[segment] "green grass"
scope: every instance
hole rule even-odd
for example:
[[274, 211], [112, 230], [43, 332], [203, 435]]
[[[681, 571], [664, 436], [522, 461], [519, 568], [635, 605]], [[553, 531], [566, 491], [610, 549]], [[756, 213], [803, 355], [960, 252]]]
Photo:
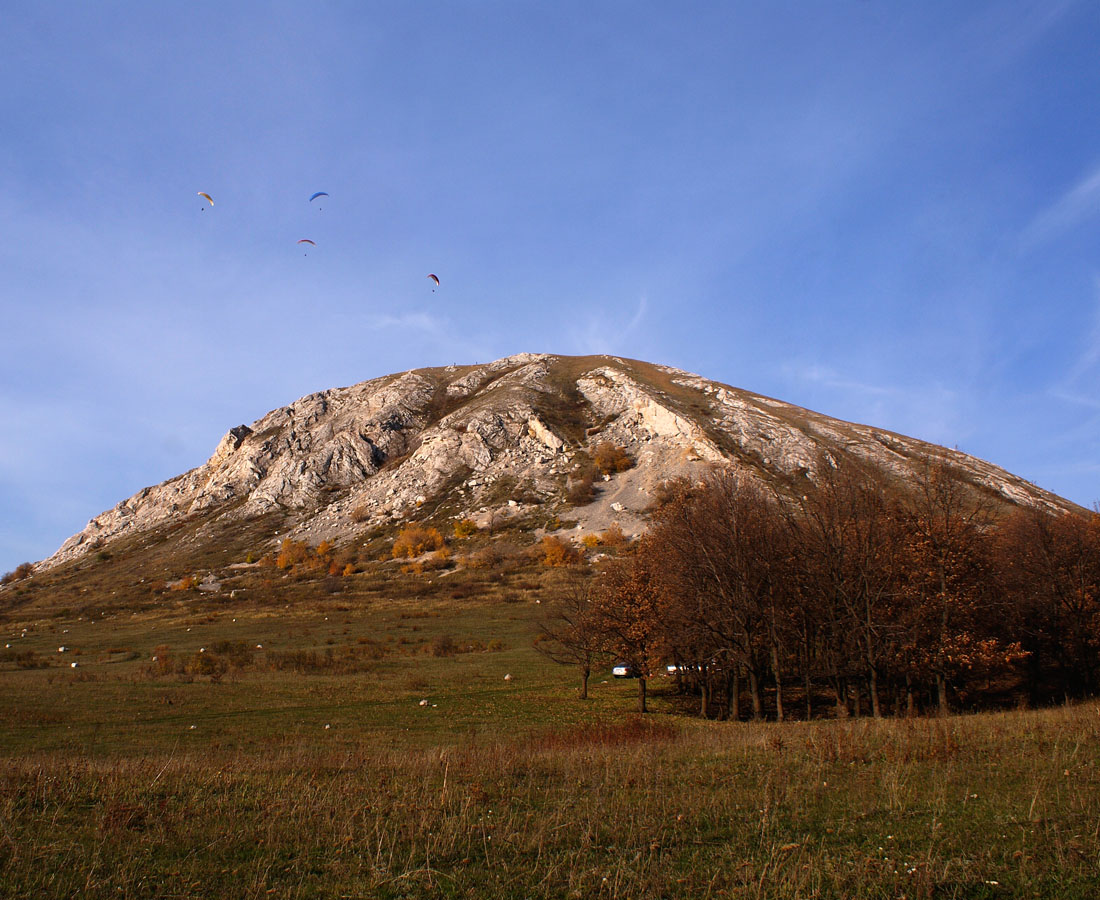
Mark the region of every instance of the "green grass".
[[[1090, 898], [1100, 895], [1100, 705], [940, 719], [759, 724], [703, 722], [683, 713], [692, 706], [658, 683], [650, 716], [633, 716], [635, 684], [596, 675], [588, 702], [576, 700], [577, 676], [537, 655], [530, 646], [550, 572], [535, 569], [403, 576], [389, 563], [347, 580], [341, 593], [328, 594], [321, 580], [246, 570], [235, 584], [239, 598], [150, 591], [120, 576], [78, 605], [40, 585], [6, 616], [0, 653], [0, 897], [349, 897], [608, 898], [673, 897]], [[163, 644], [178, 661], [220, 642], [249, 646], [218, 680], [176, 669], [160, 675], [150, 656]], [[330, 649], [338, 663], [296, 670], [274, 668], [278, 654], [313, 653], [318, 660]], [[434, 656], [445, 635], [457, 646], [499, 647]], [[45, 667], [20, 668], [29, 650]], [[142, 597], [136, 612], [117, 597]]]

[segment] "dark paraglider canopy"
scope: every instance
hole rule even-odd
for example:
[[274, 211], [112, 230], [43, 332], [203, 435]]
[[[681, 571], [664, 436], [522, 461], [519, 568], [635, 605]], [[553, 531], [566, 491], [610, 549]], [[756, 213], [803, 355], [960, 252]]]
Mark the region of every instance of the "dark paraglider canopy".
[[[438, 277], [434, 274], [430, 274], [426, 277], [432, 281], [435, 286], [439, 286], [440, 282]], [[434, 293], [435, 287], [432, 288]]]

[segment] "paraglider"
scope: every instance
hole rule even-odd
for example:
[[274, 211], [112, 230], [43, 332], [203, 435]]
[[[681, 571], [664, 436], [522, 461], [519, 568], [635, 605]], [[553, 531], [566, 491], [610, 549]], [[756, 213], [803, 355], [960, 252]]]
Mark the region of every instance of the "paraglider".
[[[316, 246], [315, 241], [308, 239], [299, 239], [296, 244], [307, 244], [312, 246]], [[308, 255], [307, 253], [303, 255]]]
[[[430, 274], [426, 277], [432, 281], [435, 286], [438, 287], [440, 283], [439, 278], [434, 274]], [[432, 291], [435, 292], [435, 287], [433, 287]]]
[[316, 192], [309, 198], [309, 202], [313, 203], [312, 202], [319, 197], [326, 197], [331, 196], [326, 192]]
[[198, 196], [205, 198], [209, 203], [212, 207], [215, 204], [211, 196], [207, 193], [203, 191], [197, 192]]

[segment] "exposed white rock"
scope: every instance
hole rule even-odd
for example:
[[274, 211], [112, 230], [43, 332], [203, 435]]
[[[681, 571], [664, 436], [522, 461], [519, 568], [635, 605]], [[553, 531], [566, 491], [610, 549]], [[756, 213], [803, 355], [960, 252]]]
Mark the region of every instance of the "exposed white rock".
[[561, 450], [564, 446], [564, 441], [550, 430], [537, 416], [530, 416], [527, 422], [530, 434], [555, 453]]
[[[483, 365], [412, 371], [312, 394], [229, 431], [203, 465], [161, 484], [144, 489], [94, 518], [42, 565], [46, 567], [79, 557], [105, 542], [190, 517], [201, 523], [214, 516], [244, 518], [275, 509], [291, 516], [283, 535], [305, 540], [346, 539], [385, 520], [429, 512], [448, 496], [460, 516], [489, 520], [501, 516], [524, 516], [546, 504], [558, 504], [571, 481], [579, 450], [590, 454], [601, 440], [621, 444], [634, 459], [636, 467], [601, 483], [594, 502], [562, 513], [579, 520], [586, 531], [601, 530], [616, 521], [628, 535], [643, 530], [650, 494], [659, 482], [678, 475], [698, 477], [711, 466], [728, 466], [760, 480], [813, 478], [820, 460], [848, 452], [901, 480], [912, 480], [923, 460], [940, 456], [965, 473], [968, 480], [1011, 503], [1066, 508], [1072, 505], [989, 463], [910, 438], [838, 420], [667, 367], [597, 356], [586, 368], [580, 359], [521, 353]], [[516, 496], [502, 495], [500, 484], [514, 484]]]

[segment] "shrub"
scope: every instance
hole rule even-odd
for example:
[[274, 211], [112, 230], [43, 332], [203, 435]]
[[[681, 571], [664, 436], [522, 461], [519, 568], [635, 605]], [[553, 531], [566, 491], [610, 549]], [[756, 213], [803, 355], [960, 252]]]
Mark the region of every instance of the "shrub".
[[454, 523], [454, 536], [458, 539], [466, 539], [478, 531], [478, 527], [474, 521], [468, 518], [464, 518]]
[[405, 558], [412, 559], [428, 551], [441, 549], [445, 543], [439, 531], [433, 527], [425, 527], [421, 525], [411, 524], [402, 529], [395, 541], [392, 550], [392, 556], [396, 559]]
[[174, 591], [189, 591], [195, 589], [198, 584], [198, 580], [196, 576], [192, 575], [188, 575], [171, 585], [170, 589]]
[[7, 573], [0, 579], [0, 584], [6, 585], [26, 578], [33, 574], [34, 568], [33, 563], [25, 562], [17, 566], [15, 570]]
[[473, 568], [485, 568], [490, 569], [519, 563], [524, 561], [525, 552], [512, 542], [505, 540], [497, 540], [481, 548], [467, 558], [467, 565]]
[[234, 641], [222, 640], [214, 643], [210, 649], [213, 653], [224, 658], [230, 667], [234, 669], [243, 669], [248, 667], [252, 664], [255, 652], [254, 646], [244, 641]]
[[625, 448], [619, 445], [605, 441], [597, 445], [594, 454], [594, 461], [601, 474], [607, 475], [628, 470], [634, 466], [634, 460], [627, 452]]
[[48, 668], [49, 664], [49, 660], [39, 655], [33, 650], [28, 650], [15, 653], [13, 657], [17, 666], [21, 669], [33, 669]]
[[279, 553], [275, 561], [276, 566], [284, 571], [288, 571], [296, 566], [309, 560], [311, 553], [309, 546], [303, 541], [296, 541], [286, 538], [281, 544]]
[[589, 549], [594, 549], [600, 546], [601, 542], [600, 536], [595, 534], [587, 534], [582, 539], [582, 544]]
[[435, 569], [444, 569], [452, 566], [451, 558], [452, 556], [451, 551], [448, 547], [444, 546], [433, 552], [429, 561], [430, 568]]
[[154, 647], [152, 661], [153, 671], [157, 674], [164, 675], [171, 671], [172, 660], [168, 644], [160, 644]]
[[540, 561], [543, 565], [556, 567], [576, 564], [579, 560], [579, 554], [576, 548], [570, 543], [552, 535], [546, 535], [542, 540], [539, 546]]
[[208, 677], [213, 681], [218, 681], [229, 670], [229, 664], [227, 660], [214, 652], [200, 652], [193, 655], [189, 658], [185, 666], [185, 674], [196, 676], [203, 676]]
[[431, 655], [435, 657], [441, 657], [452, 656], [459, 652], [458, 647], [452, 635], [447, 634], [437, 636], [431, 641], [430, 648]]
[[627, 543], [627, 539], [618, 523], [614, 521], [600, 536], [599, 541], [601, 545], [610, 549], [619, 549]]
[[586, 472], [570, 478], [567, 484], [566, 500], [570, 505], [577, 506], [585, 505], [593, 500], [595, 496], [594, 479], [592, 473]]

